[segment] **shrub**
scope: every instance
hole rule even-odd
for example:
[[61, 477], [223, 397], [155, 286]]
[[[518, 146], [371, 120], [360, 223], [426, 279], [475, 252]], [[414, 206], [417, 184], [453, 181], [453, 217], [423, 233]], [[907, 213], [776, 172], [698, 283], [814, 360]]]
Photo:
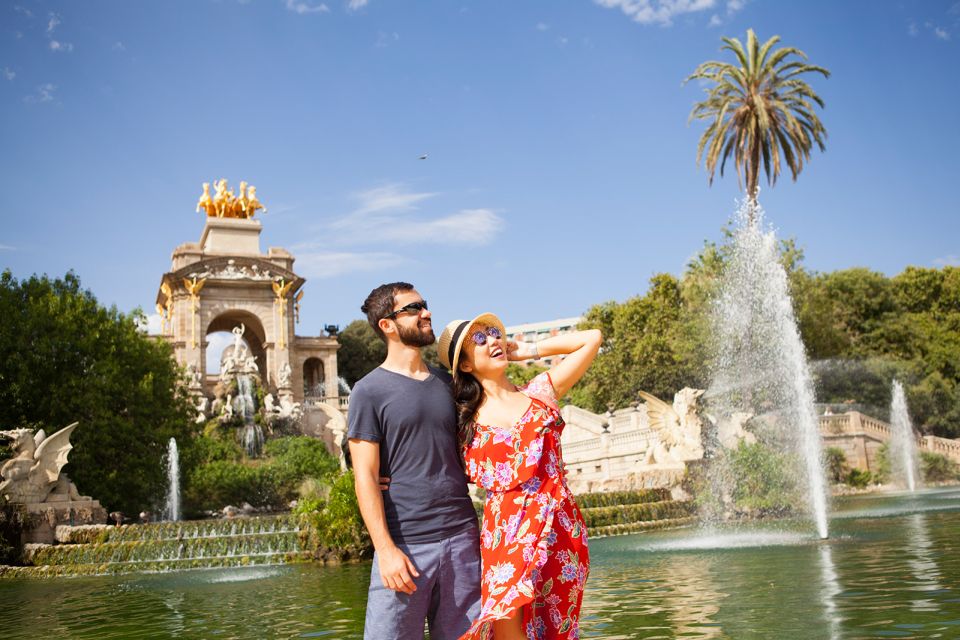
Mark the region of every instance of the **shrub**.
[[361, 516], [357, 502], [352, 471], [348, 471], [337, 476], [329, 487], [329, 496], [325, 501], [318, 492], [302, 500], [295, 511], [301, 518], [301, 545], [318, 557], [327, 557], [332, 554], [342, 559], [349, 557], [361, 557], [369, 555], [372, 545]]
[[873, 480], [878, 483], [886, 483], [890, 478], [892, 466], [891, 465], [889, 443], [884, 443], [878, 451], [875, 460], [875, 467], [873, 471]]
[[924, 451], [921, 454], [921, 466], [924, 482], [942, 482], [960, 479], [960, 466], [955, 462], [949, 458], [941, 454]]
[[857, 468], [852, 468], [847, 474], [845, 480], [846, 484], [855, 488], [864, 488], [868, 486], [874, 478], [874, 476], [871, 472]]
[[846, 458], [843, 450], [837, 447], [828, 447], [825, 452], [825, 460], [826, 466], [830, 480], [834, 483], [839, 483], [843, 481], [846, 464]]

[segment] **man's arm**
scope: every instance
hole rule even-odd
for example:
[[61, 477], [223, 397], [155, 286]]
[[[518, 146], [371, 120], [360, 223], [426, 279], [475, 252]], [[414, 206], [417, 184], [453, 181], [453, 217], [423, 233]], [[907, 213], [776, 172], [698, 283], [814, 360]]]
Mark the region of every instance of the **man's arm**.
[[375, 548], [379, 555], [379, 569], [384, 586], [390, 589], [410, 594], [417, 589], [412, 577], [420, 577], [412, 562], [395, 544], [388, 530], [383, 504], [381, 481], [379, 476], [380, 458], [380, 444], [376, 442], [352, 438], [348, 441], [355, 474], [355, 487], [361, 514]]

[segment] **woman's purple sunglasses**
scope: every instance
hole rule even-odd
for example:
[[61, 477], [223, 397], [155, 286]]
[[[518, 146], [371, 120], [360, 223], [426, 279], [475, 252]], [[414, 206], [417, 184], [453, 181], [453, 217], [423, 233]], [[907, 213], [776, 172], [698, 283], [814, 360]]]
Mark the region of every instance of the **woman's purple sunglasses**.
[[478, 330], [471, 334], [472, 341], [478, 346], [483, 346], [486, 342], [488, 336], [494, 339], [498, 339], [502, 337], [500, 330], [496, 327], [490, 326], [482, 330]]

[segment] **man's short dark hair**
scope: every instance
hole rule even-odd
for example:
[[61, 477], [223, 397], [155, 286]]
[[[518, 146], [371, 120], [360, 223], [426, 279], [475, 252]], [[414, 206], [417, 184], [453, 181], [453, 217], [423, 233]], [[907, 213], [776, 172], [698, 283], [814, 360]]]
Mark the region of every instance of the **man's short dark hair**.
[[406, 282], [395, 282], [393, 283], [383, 284], [372, 290], [361, 307], [361, 311], [365, 314], [371, 327], [380, 338], [386, 342], [386, 338], [379, 326], [379, 321], [391, 313], [395, 304], [395, 296], [401, 292], [413, 290], [415, 286]]

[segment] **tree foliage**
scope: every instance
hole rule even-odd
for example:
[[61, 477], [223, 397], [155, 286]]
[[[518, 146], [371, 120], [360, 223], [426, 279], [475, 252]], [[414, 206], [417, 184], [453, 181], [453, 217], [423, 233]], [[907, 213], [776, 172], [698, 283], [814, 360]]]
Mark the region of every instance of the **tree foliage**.
[[139, 311], [129, 314], [102, 307], [72, 272], [58, 280], [35, 276], [19, 281], [7, 270], [0, 277], [0, 424], [4, 428], [43, 427], [48, 435], [74, 421], [80, 422], [73, 434], [69, 465], [65, 468], [82, 493], [100, 500], [109, 509], [132, 513], [155, 506], [167, 487], [163, 462], [169, 439], [175, 436], [181, 449], [189, 449], [193, 436], [191, 408], [169, 345], [142, 333], [138, 326], [145, 319]]
[[[887, 420], [892, 379], [904, 382], [913, 421], [925, 432], [946, 437], [960, 437], [960, 268], [948, 266], [940, 269], [912, 267], [892, 278], [861, 267], [826, 273], [811, 272], [802, 267], [803, 255], [793, 241], [783, 241], [780, 248], [781, 261], [788, 275], [797, 321], [815, 377], [818, 401], [852, 406]], [[683, 386], [707, 388], [714, 349], [711, 337], [712, 304], [731, 250], [728, 242], [706, 245], [679, 278], [666, 273], [654, 276], [646, 293], [621, 302], [606, 302], [592, 306], [585, 315], [583, 328], [600, 328], [605, 338], [596, 362], [569, 396], [571, 402], [597, 412], [623, 407], [637, 400], [637, 390], [645, 390], [668, 401]]]

